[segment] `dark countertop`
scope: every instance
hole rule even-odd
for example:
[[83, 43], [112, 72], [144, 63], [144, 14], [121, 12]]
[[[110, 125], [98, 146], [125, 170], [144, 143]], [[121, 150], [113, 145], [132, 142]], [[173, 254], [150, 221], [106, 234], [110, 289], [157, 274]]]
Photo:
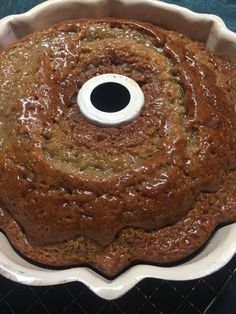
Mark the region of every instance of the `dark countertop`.
[[[81, 283], [72, 283], [63, 285], [48, 287], [38, 287], [26, 286], [12, 282], [0, 276], [0, 314], [20, 314], [25, 313], [29, 314], [60, 313], [70, 314], [85, 313], [108, 313], [117, 314], [126, 313], [130, 314], [135, 313], [157, 313], [170, 314], [174, 313], [181, 314], [197, 314], [201, 313], [216, 314], [236, 314], [236, 255], [226, 266], [216, 273], [202, 279], [184, 282], [179, 282], [165, 281], [153, 279], [145, 279], [137, 285], [124, 296], [114, 301], [108, 301], [101, 299], [95, 295]], [[226, 24], [231, 30], [236, 31], [236, 0], [166, 0], [165, 2], [178, 4], [189, 8], [197, 12], [210, 13], [221, 16]], [[10, 14], [21, 13], [44, 1], [36, 0], [0, 0], [0, 18]]]

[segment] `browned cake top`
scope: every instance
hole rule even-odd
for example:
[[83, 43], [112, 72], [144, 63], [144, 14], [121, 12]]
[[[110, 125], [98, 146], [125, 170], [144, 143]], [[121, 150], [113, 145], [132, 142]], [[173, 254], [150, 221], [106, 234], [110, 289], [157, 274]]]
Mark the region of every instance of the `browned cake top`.
[[[36, 33], [0, 53], [0, 191], [2, 207], [9, 211], [23, 229], [29, 241], [39, 245], [61, 242], [82, 235], [94, 240], [103, 245], [110, 243], [119, 231], [127, 227], [135, 227], [147, 230], [156, 230], [177, 223], [189, 210], [200, 191], [217, 191], [225, 170], [236, 166], [236, 116], [234, 106], [236, 94], [236, 66], [214, 56], [206, 50], [202, 44], [193, 42], [182, 35], [164, 30], [152, 25], [133, 21], [107, 19], [74, 21], [63, 23], [48, 30]], [[128, 124], [115, 128], [103, 128], [87, 122], [81, 114], [76, 103], [76, 96], [81, 86], [90, 78], [103, 73], [116, 73], [128, 76], [139, 84], [144, 94], [145, 103], [140, 116]]]

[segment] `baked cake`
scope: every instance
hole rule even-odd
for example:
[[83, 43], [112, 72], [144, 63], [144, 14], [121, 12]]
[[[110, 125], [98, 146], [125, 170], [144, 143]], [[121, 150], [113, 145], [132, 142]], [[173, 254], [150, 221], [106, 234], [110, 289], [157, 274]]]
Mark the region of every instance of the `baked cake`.
[[[236, 112], [236, 66], [229, 62], [212, 54], [201, 43], [193, 41], [181, 34], [165, 30], [153, 25], [131, 20], [108, 19], [92, 20], [67, 21], [39, 32], [34, 33], [3, 50], [0, 54], [0, 203], [0, 227], [15, 248], [24, 256], [41, 264], [52, 266], [90, 265], [106, 275], [115, 275], [133, 261], [160, 263], [177, 261], [191, 254], [205, 243], [217, 225], [236, 221]], [[145, 103], [140, 115], [128, 124], [117, 127], [100, 127], [89, 122], [81, 115], [75, 99], [82, 85], [90, 78], [104, 73], [115, 73], [125, 75], [136, 81], [144, 93]]]

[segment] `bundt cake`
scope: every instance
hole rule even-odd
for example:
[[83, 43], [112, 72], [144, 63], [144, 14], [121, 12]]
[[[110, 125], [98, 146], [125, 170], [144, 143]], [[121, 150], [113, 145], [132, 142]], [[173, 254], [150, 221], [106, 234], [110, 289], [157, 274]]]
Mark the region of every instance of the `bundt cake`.
[[[133, 261], [164, 263], [177, 261], [191, 254], [204, 244], [218, 225], [236, 220], [236, 87], [236, 66], [229, 61], [214, 55], [201, 43], [195, 42], [181, 34], [139, 21], [108, 18], [100, 19], [67, 21], [30, 35], [0, 51], [0, 227], [13, 246], [24, 256], [35, 262], [50, 266], [90, 265], [104, 274], [114, 276]], [[78, 92], [85, 82], [95, 76], [107, 73], [123, 74], [137, 82], [144, 94], [145, 103], [139, 116], [127, 124], [114, 127], [103, 127], [91, 123], [82, 116], [76, 101]]]

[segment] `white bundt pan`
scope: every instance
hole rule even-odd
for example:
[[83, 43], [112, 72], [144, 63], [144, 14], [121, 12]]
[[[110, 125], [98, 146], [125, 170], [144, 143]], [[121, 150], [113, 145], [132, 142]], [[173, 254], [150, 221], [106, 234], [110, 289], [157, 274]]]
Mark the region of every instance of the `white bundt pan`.
[[[203, 41], [207, 47], [219, 55], [227, 57], [236, 63], [236, 34], [227, 29], [223, 21], [218, 17], [214, 15], [195, 13], [185, 8], [153, 0], [49, 0], [24, 14], [9, 16], [0, 20], [0, 48], [5, 47], [25, 35], [49, 25], [60, 21], [77, 18], [113, 16], [113, 17], [132, 18], [150, 22], [186, 34], [195, 40]], [[85, 267], [78, 267], [65, 270], [50, 270], [34, 266], [17, 255], [4, 235], [0, 233], [0, 274], [14, 281], [30, 285], [52, 285], [75, 281], [79, 281], [83, 283], [99, 296], [105, 299], [114, 299], [124, 294], [140, 281], [148, 277], [171, 280], [189, 280], [203, 277], [216, 271], [226, 264], [236, 252], [236, 223], [217, 229], [216, 231], [202, 251], [192, 259], [178, 266], [173, 267], [140, 265], [132, 267], [113, 280], [107, 280], [95, 272]]]

